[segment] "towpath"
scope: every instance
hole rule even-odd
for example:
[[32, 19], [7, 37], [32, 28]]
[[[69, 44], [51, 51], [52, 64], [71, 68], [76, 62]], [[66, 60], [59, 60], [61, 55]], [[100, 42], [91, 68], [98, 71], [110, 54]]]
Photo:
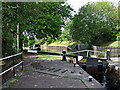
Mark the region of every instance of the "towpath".
[[92, 82], [89, 82], [88, 77], [91, 76], [80, 67], [73, 67], [75, 66], [71, 63], [65, 61], [57, 60], [46, 60], [36, 59], [36, 55], [31, 55], [24, 58], [24, 70], [26, 70], [23, 74], [19, 79], [11, 88], [97, 88], [104, 89], [102, 85], [97, 81], [93, 78]]

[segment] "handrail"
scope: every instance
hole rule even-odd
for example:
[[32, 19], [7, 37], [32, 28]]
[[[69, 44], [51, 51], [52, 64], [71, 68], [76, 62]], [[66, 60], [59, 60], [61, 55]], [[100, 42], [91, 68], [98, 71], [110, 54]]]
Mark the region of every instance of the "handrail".
[[91, 50], [80, 50], [82, 51], [78, 51], [69, 53], [67, 54], [77, 53], [84, 52], [88, 51], [86, 52], [92, 51], [90, 52], [95, 52], [106, 53], [104, 52]]
[[13, 55], [7, 57], [1, 58], [0, 57], [0, 61], [8, 59], [19, 55], [23, 53], [22, 51], [21, 53], [20, 53]]
[[[4, 74], [12, 69], [13, 69], [13, 75], [15, 78], [15, 67], [16, 67], [21, 64], [22, 64], [22, 71], [23, 69], [23, 57], [22, 56], [23, 52], [21, 52], [7, 57], [1, 58], [0, 57], [0, 61], [5, 60], [11, 58], [13, 58], [13, 66], [6, 70], [0, 73], [0, 76]], [[19, 63], [15, 64], [14, 57], [19, 56], [17, 55], [21, 55], [21, 61]]]
[[24, 62], [22, 61], [17, 64], [6, 70], [1, 73], [0, 72], [0, 76], [4, 74], [14, 68]]

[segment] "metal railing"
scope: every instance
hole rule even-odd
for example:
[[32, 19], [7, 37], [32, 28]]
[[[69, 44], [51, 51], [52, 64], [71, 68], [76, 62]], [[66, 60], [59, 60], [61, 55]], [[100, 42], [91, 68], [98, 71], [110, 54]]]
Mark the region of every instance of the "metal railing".
[[104, 51], [105, 52], [109, 49], [110, 50], [110, 54], [111, 58], [118, 58], [120, 55], [120, 47], [105, 47], [97, 46], [93, 46], [93, 48], [96, 52], [96, 50], [99, 51]]
[[78, 51], [69, 53], [69, 54], [74, 53], [86, 52], [94, 52], [105, 53], [105, 52], [98, 51], [90, 50], [80, 50], [82, 51]]
[[[13, 61], [12, 59], [13, 63], [12, 67], [8, 68], [8, 69], [1, 72], [0, 75], [0, 76], [4, 74], [12, 69], [13, 69], [13, 77], [15, 77], [15, 67], [20, 66], [18, 65], [22, 64], [22, 72], [23, 70], [23, 52], [13, 55], [3, 58], [0, 58], [0, 61], [4, 61], [9, 59], [12, 58], [13, 58]], [[20, 56], [18, 55], [21, 55], [21, 61], [19, 63], [15, 64], [15, 58], [14, 57]]]
[[95, 56], [95, 53], [104, 53], [104, 55], [105, 53], [104, 58], [106, 57], [106, 53], [101, 51], [88, 50], [80, 50], [82, 51], [78, 51], [69, 53], [67, 54], [73, 54], [86, 52], [88, 54], [85, 56], [89, 57], [89, 53], [91, 52], [94, 53]]

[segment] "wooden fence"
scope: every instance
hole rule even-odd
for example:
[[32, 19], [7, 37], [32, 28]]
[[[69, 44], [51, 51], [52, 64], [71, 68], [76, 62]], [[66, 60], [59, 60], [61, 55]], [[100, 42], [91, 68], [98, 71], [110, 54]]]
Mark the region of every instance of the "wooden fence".
[[[106, 52], [109, 48], [110, 52], [110, 57], [120, 57], [120, 47], [105, 47], [97, 46], [93, 46], [93, 50], [95, 51], [99, 51]], [[96, 53], [95, 53], [98, 57], [100, 54]]]

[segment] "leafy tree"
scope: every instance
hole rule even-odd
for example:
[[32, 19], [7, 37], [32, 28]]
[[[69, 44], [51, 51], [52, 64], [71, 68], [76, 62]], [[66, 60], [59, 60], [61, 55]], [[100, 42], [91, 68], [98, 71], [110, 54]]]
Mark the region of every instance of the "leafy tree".
[[109, 41], [113, 39], [114, 38], [116, 38], [116, 34], [117, 32], [116, 28], [118, 21], [118, 16], [115, 12], [114, 14], [113, 8], [117, 8], [112, 4], [114, 3], [108, 2], [97, 2], [95, 3], [88, 3], [88, 4], [84, 6], [79, 9], [79, 13], [74, 16], [72, 20], [73, 20], [70, 29], [71, 27], [70, 32], [71, 34], [73, 39], [76, 41], [81, 41], [81, 42], [89, 44], [89, 46], [95, 45], [99, 45], [105, 42], [105, 41]]
[[28, 38], [26, 36], [23, 41], [24, 47], [28, 47]]
[[32, 48], [32, 47], [35, 42], [35, 38], [31, 37], [30, 36], [28, 42], [30, 47]]
[[[118, 20], [118, 26], [116, 28], [118, 33], [116, 34], [117, 38], [115, 39], [120, 40], [120, 20]], [[120, 17], [120, 1], [117, 9], [115, 8], [114, 7], [114, 11], [118, 16], [119, 19]]]
[[62, 33], [60, 37], [59, 38], [60, 41], [72, 41], [72, 36], [70, 34], [70, 28], [72, 21], [67, 21], [62, 31]]
[[[18, 22], [20, 27], [19, 33], [20, 37], [20, 43], [23, 38], [24, 40], [24, 36], [22, 33], [26, 31], [28, 36], [36, 36], [38, 40], [39, 39], [44, 39], [44, 41], [48, 39], [49, 36], [52, 39], [54, 39], [58, 37], [61, 33], [61, 28], [64, 24], [64, 20], [71, 17], [71, 13], [70, 13], [72, 9], [71, 9], [69, 5], [65, 4], [63, 3], [65, 2], [41, 2], [37, 3], [33, 2], [3, 2], [2, 5], [2, 25], [3, 35], [2, 33], [3, 40], [3, 55], [6, 56], [16, 52], [12, 52], [13, 50], [15, 51], [16, 49], [16, 44], [17, 28], [16, 29]], [[6, 46], [8, 43], [9, 47]], [[7, 51], [11, 51], [12, 53], [11, 53]], [[4, 53], [5, 51], [7, 54]], [[14, 43], [14, 47], [13, 45]], [[12, 45], [9, 45], [10, 44]], [[12, 50], [9, 50], [10, 49]]]

